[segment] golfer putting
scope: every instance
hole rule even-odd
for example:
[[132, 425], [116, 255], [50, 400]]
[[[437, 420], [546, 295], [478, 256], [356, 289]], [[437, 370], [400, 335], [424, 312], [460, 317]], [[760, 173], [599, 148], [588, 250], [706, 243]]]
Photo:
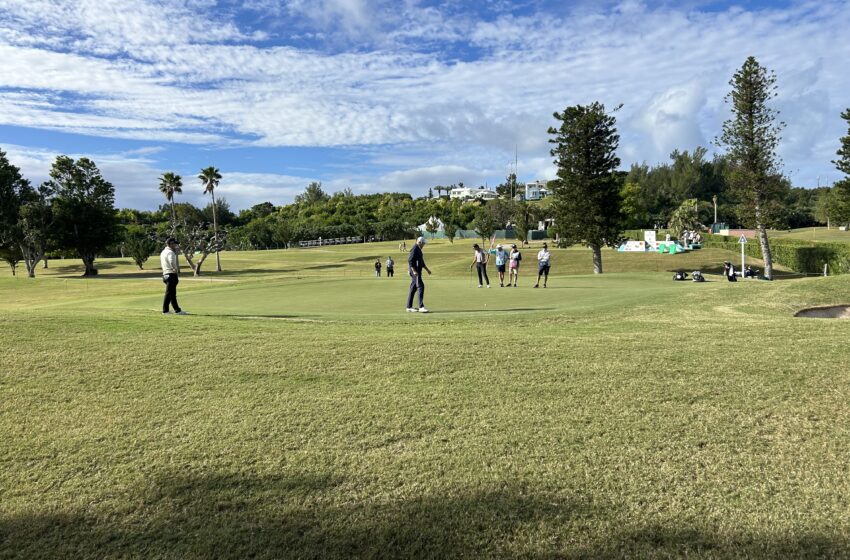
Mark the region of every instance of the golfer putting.
[[[425, 263], [422, 248], [427, 242], [424, 237], [419, 236], [416, 241], [408, 256], [408, 272], [411, 278], [411, 282], [408, 295], [406, 311], [413, 312], [428, 313], [428, 309], [424, 305], [424, 294], [425, 286], [422, 277], [422, 271], [425, 270], [430, 276], [431, 272]], [[419, 305], [418, 309], [413, 307], [414, 296], [418, 290]]]

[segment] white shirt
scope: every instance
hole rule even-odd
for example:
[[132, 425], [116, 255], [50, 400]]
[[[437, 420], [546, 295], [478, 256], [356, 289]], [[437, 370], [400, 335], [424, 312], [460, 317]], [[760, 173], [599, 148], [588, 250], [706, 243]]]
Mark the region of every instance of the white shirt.
[[485, 254], [483, 250], [479, 251], [476, 251], [475, 256], [475, 260], [477, 263], [481, 263], [485, 262], [485, 258], [486, 258]]
[[161, 253], [160, 257], [163, 276], [170, 274], [177, 274], [179, 270], [177, 255], [175, 251], [168, 247], [166, 247]]
[[550, 254], [548, 250], [544, 249], [543, 249], [541, 250], [540, 250], [537, 257], [540, 264], [548, 264], [550, 259]]

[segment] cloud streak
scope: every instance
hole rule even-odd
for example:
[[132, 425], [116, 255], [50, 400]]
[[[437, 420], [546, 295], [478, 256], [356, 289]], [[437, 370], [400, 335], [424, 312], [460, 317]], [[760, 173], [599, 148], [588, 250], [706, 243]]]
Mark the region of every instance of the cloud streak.
[[[162, 1], [82, 0], [72, 3], [55, 0], [1, 0], [0, 9], [0, 124], [113, 138], [217, 147], [252, 146], [285, 150], [292, 147], [330, 147], [345, 151], [369, 149], [374, 159], [358, 163], [348, 174], [328, 173], [329, 180], [376, 183], [411, 174], [423, 182], [452, 183], [461, 174], [498, 179], [515, 146], [520, 154], [521, 179], [551, 178], [546, 129], [553, 121], [551, 114], [571, 104], [600, 100], [610, 106], [625, 103], [618, 115], [623, 162], [664, 160], [673, 149], [692, 149], [715, 138], [727, 113], [722, 101], [731, 76], [749, 54], [779, 74], [778, 104], [788, 125], [782, 156], [799, 181], [811, 184], [829, 165], [842, 126], [838, 114], [846, 107], [850, 76], [844, 67], [850, 55], [850, 3], [835, 1], [793, 3], [789, 8], [752, 11], [737, 8], [715, 11], [628, 2], [607, 9], [585, 5], [571, 12], [522, 11], [508, 3], [489, 3], [478, 11], [453, 4], [424, 6], [412, 0], [397, 3], [338, 0], [272, 2], [253, 0], [245, 10], [204, 0]], [[405, 155], [407, 167], [386, 168], [390, 153]], [[285, 184], [263, 186], [291, 196]], [[315, 38], [312, 46], [303, 44], [305, 35]], [[255, 188], [256, 197], [270, 192]]]

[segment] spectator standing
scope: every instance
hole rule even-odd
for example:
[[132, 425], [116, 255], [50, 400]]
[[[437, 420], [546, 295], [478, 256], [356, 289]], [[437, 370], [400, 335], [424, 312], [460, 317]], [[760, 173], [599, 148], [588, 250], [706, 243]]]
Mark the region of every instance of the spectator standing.
[[382, 265], [380, 259], [381, 258], [377, 258], [374, 264], [375, 271], [376, 273], [376, 277], [380, 277], [381, 275], [381, 271]]
[[504, 278], [507, 262], [509, 260], [509, 256], [500, 243], [496, 248], [495, 257], [496, 263], [498, 275], [499, 275], [500, 287], [504, 287]]
[[174, 313], [180, 315], [187, 315], [188, 313], [182, 310], [177, 301], [176, 291], [179, 280], [179, 265], [177, 255], [177, 251], [179, 246], [175, 238], [171, 237], [166, 240], [166, 246], [161, 253], [160, 257], [163, 274], [163, 281], [166, 287], [163, 303], [162, 314], [170, 314], [170, 308], [174, 308]]
[[386, 263], [386, 271], [387, 277], [393, 277], [394, 275], [394, 261], [391, 256], [388, 256]]
[[511, 244], [511, 251], [509, 255], [509, 279], [508, 286], [510, 287], [513, 280], [513, 287], [517, 287], [518, 274], [522, 257], [521, 253], [517, 248], [516, 244]]
[[489, 256], [477, 243], [473, 245], [474, 253], [474, 257], [472, 262], [470, 265], [470, 269], [476, 266], [479, 283], [478, 288], [483, 288], [483, 281], [486, 281], [487, 288], [490, 288], [489, 280], [486, 269], [486, 266], [489, 259]]
[[537, 260], [538, 258], [538, 274], [537, 281], [533, 288], [538, 288], [539, 286], [541, 275], [543, 278], [543, 287], [547, 288], [548, 277], [550, 269], [550, 260], [551, 256], [546, 243], [543, 243], [543, 248], [538, 253]]

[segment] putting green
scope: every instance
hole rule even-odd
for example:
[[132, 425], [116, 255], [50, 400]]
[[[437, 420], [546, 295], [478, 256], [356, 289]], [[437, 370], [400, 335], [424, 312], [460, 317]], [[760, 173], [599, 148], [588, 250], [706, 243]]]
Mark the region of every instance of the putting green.
[[[297, 317], [379, 319], [404, 314], [409, 283], [407, 278], [398, 277], [393, 279], [377, 278], [282, 280], [242, 285], [223, 285], [187, 291], [181, 295], [181, 305], [199, 315], [285, 316]], [[675, 284], [660, 280], [657, 275], [612, 276], [608, 277], [575, 277], [551, 279], [548, 288], [533, 289], [529, 280], [525, 286], [514, 288], [479, 288], [467, 281], [453, 278], [443, 279], [431, 277], [426, 280], [425, 303], [432, 315], [497, 314], [501, 313], [528, 314], [566, 313], [572, 311], [616, 307], [630, 307], [684, 294], [688, 289], [713, 289], [710, 285]], [[156, 297], [144, 297], [128, 302], [130, 307], [157, 310], [162, 300]], [[410, 319], [420, 320], [424, 317], [415, 316]]]

